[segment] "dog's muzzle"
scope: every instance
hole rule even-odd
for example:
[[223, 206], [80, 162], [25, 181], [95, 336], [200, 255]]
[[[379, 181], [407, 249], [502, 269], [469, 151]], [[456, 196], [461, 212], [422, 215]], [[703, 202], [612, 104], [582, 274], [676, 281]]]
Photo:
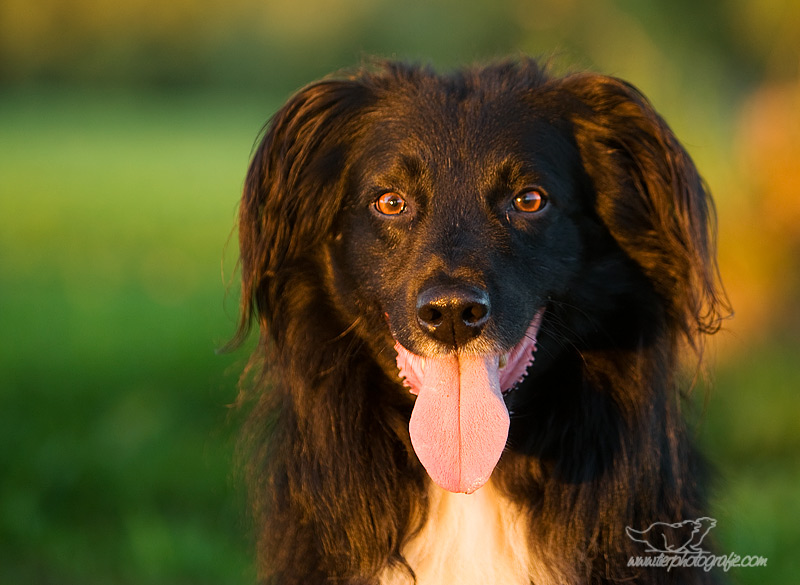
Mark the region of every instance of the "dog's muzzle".
[[[502, 394], [522, 381], [533, 359], [537, 335], [543, 314], [543, 308], [534, 317], [521, 340], [508, 352], [478, 355], [456, 350], [448, 354], [424, 357], [414, 354], [397, 342], [395, 346], [400, 377], [417, 397], [409, 425], [412, 444], [419, 459], [433, 481], [441, 487], [453, 492], [471, 493], [485, 484], [498, 462], [507, 442], [510, 420]], [[484, 320], [488, 313], [479, 316], [474, 298], [468, 302], [437, 304], [432, 310], [429, 303], [422, 303], [423, 314], [429, 324], [439, 322], [439, 328], [449, 321], [454, 330], [457, 326], [471, 332], [469, 319]]]

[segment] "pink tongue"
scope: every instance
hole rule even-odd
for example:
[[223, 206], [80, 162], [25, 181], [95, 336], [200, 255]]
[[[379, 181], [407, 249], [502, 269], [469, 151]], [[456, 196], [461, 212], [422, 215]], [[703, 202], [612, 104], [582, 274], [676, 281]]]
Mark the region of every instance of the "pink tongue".
[[[413, 384], [418, 394], [409, 425], [411, 440], [417, 456], [433, 481], [441, 487], [453, 492], [471, 493], [486, 483], [501, 455], [506, 443], [510, 422], [500, 388], [497, 356], [482, 356], [454, 355], [438, 358], [426, 358], [424, 371], [414, 372], [422, 377]], [[398, 344], [398, 351], [408, 352]]]

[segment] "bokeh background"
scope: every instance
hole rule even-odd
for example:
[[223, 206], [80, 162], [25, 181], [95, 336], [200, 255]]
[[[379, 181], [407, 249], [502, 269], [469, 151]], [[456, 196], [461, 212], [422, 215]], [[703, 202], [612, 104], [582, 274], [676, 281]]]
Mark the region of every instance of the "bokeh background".
[[736, 312], [709, 352], [714, 378], [706, 401], [700, 388], [698, 435], [719, 472], [713, 508], [720, 551], [768, 557], [768, 567], [731, 571], [736, 582], [757, 584], [797, 583], [800, 570], [800, 219], [800, 4], [794, 0], [460, 0], [226, 0], [1, 0], [0, 5], [0, 584], [251, 584], [254, 574], [243, 492], [232, 465], [238, 414], [229, 408], [248, 348], [222, 356], [215, 352], [234, 332], [237, 305], [235, 211], [247, 163], [259, 129], [293, 90], [335, 69], [356, 65], [368, 54], [417, 60], [443, 67], [521, 53], [551, 57], [564, 69], [592, 69], [626, 78], [645, 91], [685, 144], [713, 190], [718, 204], [721, 270]]

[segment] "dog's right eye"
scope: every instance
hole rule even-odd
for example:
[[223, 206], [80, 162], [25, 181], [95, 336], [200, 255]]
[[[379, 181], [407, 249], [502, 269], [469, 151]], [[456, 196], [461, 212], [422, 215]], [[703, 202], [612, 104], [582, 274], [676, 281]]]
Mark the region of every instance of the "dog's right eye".
[[375, 201], [374, 206], [377, 211], [383, 215], [391, 216], [393, 215], [397, 215], [404, 212], [406, 208], [406, 201], [398, 194], [394, 192], [388, 192], [383, 194]]
[[529, 189], [515, 197], [513, 204], [516, 210], [525, 213], [536, 213], [542, 210], [547, 204], [547, 197], [543, 191], [539, 189]]

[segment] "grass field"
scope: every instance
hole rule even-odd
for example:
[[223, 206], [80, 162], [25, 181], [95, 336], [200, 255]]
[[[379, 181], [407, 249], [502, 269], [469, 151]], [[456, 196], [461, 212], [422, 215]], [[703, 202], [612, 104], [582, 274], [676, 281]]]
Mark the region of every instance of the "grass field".
[[[0, 95], [0, 485], [0, 584], [197, 584], [253, 582], [253, 573], [241, 486], [231, 472], [236, 416], [225, 406], [235, 399], [237, 375], [246, 352], [219, 356], [215, 352], [233, 332], [238, 299], [233, 279], [236, 241], [229, 241], [240, 189], [255, 135], [277, 103], [216, 95], [131, 96], [123, 94], [19, 92]], [[769, 557], [769, 567], [732, 572], [739, 583], [779, 584], [797, 582], [800, 508], [800, 389], [799, 347], [775, 345], [751, 349], [741, 363], [728, 363], [719, 373], [700, 435], [721, 475], [715, 511], [721, 551]]]

